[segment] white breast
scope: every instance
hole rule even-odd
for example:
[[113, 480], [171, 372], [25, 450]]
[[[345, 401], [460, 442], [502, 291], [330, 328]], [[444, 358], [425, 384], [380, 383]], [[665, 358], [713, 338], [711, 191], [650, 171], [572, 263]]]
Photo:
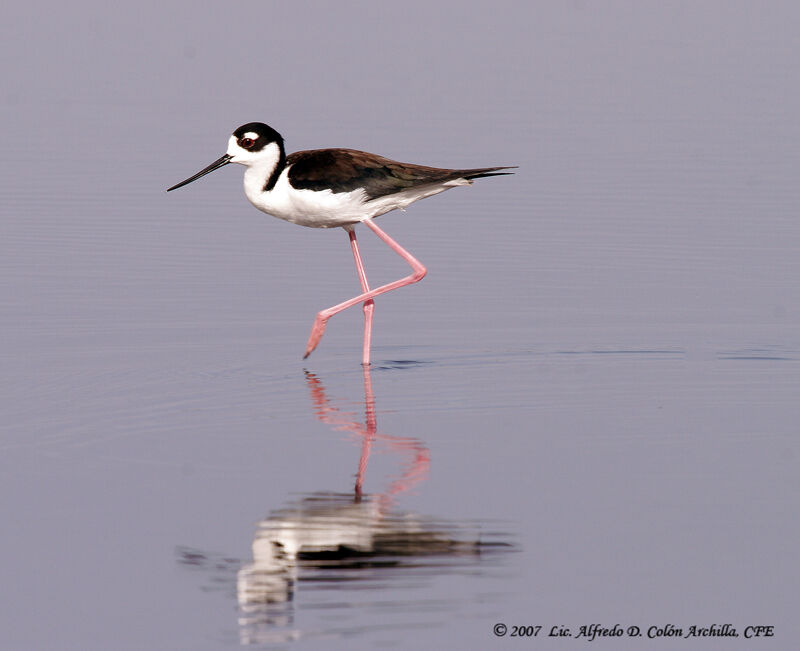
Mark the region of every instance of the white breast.
[[317, 191], [292, 188], [288, 180], [288, 167], [284, 169], [272, 190], [264, 193], [264, 179], [269, 177], [271, 170], [265, 170], [257, 166], [251, 166], [244, 173], [244, 189], [248, 200], [258, 209], [277, 218], [308, 227], [325, 228], [350, 225], [388, 212], [395, 209], [401, 209], [418, 200], [459, 185], [468, 185], [472, 183], [465, 179], [459, 179], [436, 185], [430, 185], [414, 188], [368, 201], [364, 190], [334, 193], [329, 190]]
[[273, 189], [268, 192], [263, 192], [264, 174], [251, 174], [252, 167], [245, 172], [244, 188], [246, 196], [255, 207], [270, 215], [290, 222], [309, 227], [326, 228], [356, 223], [371, 216], [364, 208], [364, 194], [362, 190], [346, 193], [335, 193], [328, 191], [297, 190], [291, 187], [288, 181], [288, 168], [283, 171]]

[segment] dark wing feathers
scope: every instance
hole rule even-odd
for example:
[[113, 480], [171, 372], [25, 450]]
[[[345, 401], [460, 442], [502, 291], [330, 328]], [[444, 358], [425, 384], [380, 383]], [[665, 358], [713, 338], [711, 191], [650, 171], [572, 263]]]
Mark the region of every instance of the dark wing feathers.
[[368, 198], [373, 199], [418, 186], [442, 183], [460, 178], [471, 179], [510, 173], [496, 171], [510, 167], [495, 167], [460, 170], [437, 168], [397, 162], [377, 155], [350, 149], [322, 149], [294, 152], [287, 157], [288, 174], [290, 183], [294, 188], [319, 191], [328, 189], [335, 193], [353, 191], [363, 187]]

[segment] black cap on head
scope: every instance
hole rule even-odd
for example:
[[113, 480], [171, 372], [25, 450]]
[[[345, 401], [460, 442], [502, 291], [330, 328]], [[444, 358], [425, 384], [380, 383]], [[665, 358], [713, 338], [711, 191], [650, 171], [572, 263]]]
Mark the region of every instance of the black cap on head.
[[[252, 152], [257, 152], [267, 145], [274, 142], [279, 144], [282, 149], [283, 139], [279, 133], [269, 126], [263, 123], [257, 122], [251, 122], [243, 125], [236, 129], [233, 133], [240, 145], [247, 134], [251, 134], [250, 137], [254, 142], [248, 146], [244, 148]], [[256, 134], [257, 138], [252, 138], [252, 134]]]

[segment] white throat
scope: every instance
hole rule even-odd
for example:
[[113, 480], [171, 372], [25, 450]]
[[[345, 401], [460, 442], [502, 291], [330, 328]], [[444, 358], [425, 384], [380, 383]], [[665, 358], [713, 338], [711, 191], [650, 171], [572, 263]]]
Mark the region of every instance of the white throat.
[[280, 146], [276, 143], [270, 143], [258, 152], [251, 152], [244, 150], [236, 144], [236, 139], [232, 138], [227, 153], [232, 157], [231, 162], [247, 166], [244, 176], [244, 188], [246, 196], [251, 202], [255, 202], [256, 198], [264, 192], [264, 187], [280, 162]]

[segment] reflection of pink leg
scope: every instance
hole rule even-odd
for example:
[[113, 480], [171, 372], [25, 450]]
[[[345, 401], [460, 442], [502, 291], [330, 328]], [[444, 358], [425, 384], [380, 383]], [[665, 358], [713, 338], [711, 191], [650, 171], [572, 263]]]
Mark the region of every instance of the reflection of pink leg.
[[[363, 303], [363, 308], [365, 320], [364, 325], [364, 334], [362, 360], [362, 365], [368, 365], [370, 362], [370, 351], [372, 322], [374, 307], [374, 301], [370, 299]], [[369, 292], [369, 287], [359, 249], [354, 228], [348, 231], [359, 278], [363, 292]]]
[[324, 332], [327, 320], [336, 314], [358, 303], [364, 303], [376, 296], [419, 281], [426, 275], [426, 269], [421, 263], [377, 226], [373, 221], [368, 219], [362, 222], [412, 267], [412, 274], [406, 277], [363, 293], [353, 298], [319, 312], [312, 327], [304, 357], [308, 357], [318, 344]]
[[426, 478], [430, 467], [430, 453], [420, 440], [410, 437], [401, 437], [382, 434], [377, 431], [377, 421], [374, 392], [372, 386], [369, 366], [362, 366], [364, 387], [365, 422], [360, 424], [355, 414], [340, 410], [331, 403], [321, 382], [313, 373], [306, 372], [306, 378], [310, 391], [316, 417], [323, 422], [332, 426], [337, 430], [351, 432], [362, 437], [362, 445], [355, 485], [355, 501], [360, 502], [363, 496], [363, 487], [373, 442], [382, 442], [393, 452], [411, 454], [413, 459], [403, 464], [404, 471], [400, 477], [395, 479], [384, 493], [375, 496], [382, 514], [392, 506], [395, 496], [410, 489], [416, 484]]
[[365, 399], [365, 412], [366, 420], [363, 435], [362, 448], [356, 477], [355, 492], [356, 501], [360, 501], [362, 497], [363, 484], [371, 449], [372, 443], [377, 434], [377, 423], [375, 411], [375, 403], [374, 394], [372, 388], [369, 366], [365, 365], [363, 368]]

